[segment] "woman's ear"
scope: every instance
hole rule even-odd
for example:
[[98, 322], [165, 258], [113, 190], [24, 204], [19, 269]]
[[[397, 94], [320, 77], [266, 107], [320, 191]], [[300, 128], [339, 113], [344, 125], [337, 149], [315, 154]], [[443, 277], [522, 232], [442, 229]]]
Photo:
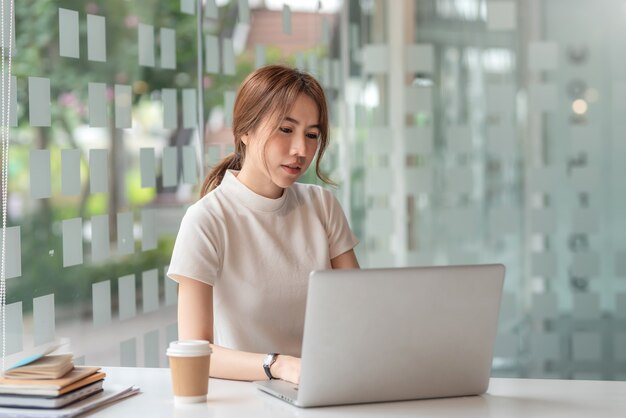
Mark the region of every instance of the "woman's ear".
[[249, 137], [248, 133], [245, 133], [245, 134], [241, 136], [241, 140], [243, 143], [243, 144], [247, 146], [248, 145], [248, 141]]

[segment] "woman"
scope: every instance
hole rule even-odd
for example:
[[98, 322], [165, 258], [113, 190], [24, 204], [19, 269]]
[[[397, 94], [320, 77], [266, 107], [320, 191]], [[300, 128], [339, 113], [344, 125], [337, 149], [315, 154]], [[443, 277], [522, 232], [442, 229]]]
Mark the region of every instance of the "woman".
[[353, 249], [358, 242], [352, 233], [340, 205], [330, 192], [318, 186], [295, 183], [307, 169], [317, 153], [316, 173], [324, 182], [329, 182], [320, 172], [319, 164], [328, 143], [328, 112], [323, 89], [312, 76], [286, 66], [272, 65], [258, 69], [245, 79], [238, 91], [233, 114], [235, 152], [224, 159], [209, 173], [203, 184], [201, 199], [189, 208], [181, 223], [169, 268], [168, 275], [179, 283], [178, 323], [180, 339], [203, 339], [212, 342], [211, 377], [241, 380], [259, 380], [276, 377], [298, 384], [300, 376], [300, 359], [308, 276], [311, 271], [332, 268], [359, 268]]

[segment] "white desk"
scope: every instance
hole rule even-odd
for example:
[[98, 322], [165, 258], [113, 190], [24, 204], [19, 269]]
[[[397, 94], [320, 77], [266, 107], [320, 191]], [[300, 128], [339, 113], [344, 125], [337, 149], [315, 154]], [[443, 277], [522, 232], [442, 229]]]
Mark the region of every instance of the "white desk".
[[107, 375], [105, 383], [135, 384], [141, 388], [142, 393], [92, 413], [87, 416], [119, 418], [128, 417], [141, 418], [250, 417], [352, 417], [381, 417], [385, 416], [404, 417], [565, 417], [626, 417], [626, 382], [544, 380], [526, 379], [492, 379], [488, 393], [482, 396], [332, 407], [301, 409], [261, 392], [252, 383], [211, 379], [209, 385], [209, 399], [207, 403], [181, 406], [173, 406], [169, 369], [125, 368], [105, 368]]

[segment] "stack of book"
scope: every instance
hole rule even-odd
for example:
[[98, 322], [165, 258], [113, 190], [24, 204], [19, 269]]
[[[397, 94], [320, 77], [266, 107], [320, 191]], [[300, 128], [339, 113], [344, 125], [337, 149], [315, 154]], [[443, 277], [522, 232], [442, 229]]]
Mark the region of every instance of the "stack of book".
[[4, 377], [0, 379], [0, 406], [19, 407], [59, 408], [102, 391], [105, 374], [98, 367], [74, 366], [71, 353], [63, 355], [48, 355], [26, 365], [5, 372]]
[[9, 363], [9, 367], [0, 379], [0, 416], [8, 415], [13, 416], [74, 416], [100, 405], [138, 393], [138, 388], [132, 387], [120, 387], [113, 385], [104, 390], [103, 385], [106, 374], [99, 367], [89, 366], [74, 366], [72, 354], [50, 354], [51, 349], [47, 349], [36, 354], [26, 356], [16, 362]]

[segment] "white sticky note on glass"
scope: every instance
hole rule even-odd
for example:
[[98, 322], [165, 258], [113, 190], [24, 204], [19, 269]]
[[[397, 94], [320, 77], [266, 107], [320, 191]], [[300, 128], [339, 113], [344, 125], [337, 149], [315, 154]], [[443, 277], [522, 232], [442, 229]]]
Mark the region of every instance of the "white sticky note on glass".
[[82, 218], [72, 218], [74, 219], [63, 220], [62, 225], [63, 261], [63, 267], [67, 267], [82, 264], [83, 262], [83, 251], [82, 228]]
[[472, 152], [473, 148], [471, 133], [470, 129], [468, 125], [460, 125], [456, 126], [451, 126], [446, 129], [446, 144], [449, 152], [460, 153], [468, 153]]
[[119, 320], [125, 320], [136, 316], [136, 292], [135, 275], [131, 274], [118, 278], [118, 294], [119, 316]]
[[5, 324], [6, 328], [6, 344], [5, 349], [7, 355], [13, 354], [23, 350], [23, 318], [22, 301], [5, 305], [5, 310], [6, 320]]
[[[202, 3], [204, 3], [204, 16], [205, 18], [214, 19], [218, 19], [219, 17], [219, 11], [216, 5], [216, 4], [215, 0], [206, 0]], [[193, 1], [191, 0], [185, 0], [188, 1]]]
[[393, 152], [393, 147], [391, 129], [387, 126], [381, 126], [377, 127], [373, 127], [369, 130], [365, 144], [365, 149], [366, 155], [373, 155], [377, 156], [384, 155], [389, 155]]
[[159, 334], [158, 330], [154, 330], [144, 334], [144, 367], [159, 368], [159, 356], [160, 352], [159, 341]]
[[422, 73], [432, 74], [434, 71], [434, 46], [431, 44], [410, 44], [405, 46], [405, 55], [406, 59], [405, 64], [405, 68], [407, 72]]
[[183, 109], [183, 128], [188, 129], [195, 128], [197, 125], [197, 94], [196, 89], [182, 89]]
[[393, 211], [390, 209], [369, 208], [366, 212], [365, 221], [365, 227], [369, 236], [384, 236], [394, 229], [394, 220]]
[[461, 167], [453, 168], [447, 170], [445, 174], [445, 180], [448, 192], [460, 194], [468, 194], [472, 193], [474, 186], [474, 175], [472, 169]]
[[528, 47], [528, 69], [532, 71], [553, 71], [557, 69], [559, 56], [559, 50], [557, 42], [545, 41], [540, 41], [538, 42], [529, 42]]
[[135, 247], [133, 231], [134, 230], [133, 221], [133, 216], [132, 212], [122, 212], [117, 214], [117, 245], [118, 255], [128, 255], [134, 253]]
[[[6, 56], [8, 56], [8, 51], [10, 46], [12, 50], [11, 53], [12, 57], [16, 55], [15, 38], [15, 13], [14, 2], [8, 1], [3, 1], [2, 4], [4, 7], [4, 12], [2, 16], [4, 17], [3, 27], [4, 29], [4, 37], [2, 37], [2, 46], [7, 52]], [[11, 44], [7, 43], [10, 39]]]
[[151, 269], [153, 270], [144, 271], [142, 274], [142, 290], [143, 312], [144, 313], [152, 312], [157, 310], [159, 306], [158, 293], [159, 295], [158, 276], [158, 269]]
[[597, 332], [574, 332], [572, 335], [572, 351], [574, 360], [587, 361], [594, 361], [600, 360], [602, 352], [601, 345], [601, 335]]
[[145, 251], [155, 249], [157, 246], [156, 219], [156, 209], [142, 209], [141, 212], [142, 238], [142, 251]]
[[155, 45], [154, 26], [140, 23], [138, 25], [138, 49], [139, 65], [142, 66], [154, 67], [155, 63]]
[[387, 44], [371, 44], [364, 46], [362, 51], [363, 61], [363, 74], [384, 74], [389, 72], [389, 49]]
[[45, 149], [41, 150], [31, 150], [30, 153], [29, 163], [30, 169], [30, 182], [31, 198], [36, 199], [51, 197], [51, 170], [50, 151]]
[[136, 339], [134, 336], [133, 338], [120, 342], [120, 367], [137, 367], [136, 354]]
[[423, 112], [428, 113], [432, 112], [432, 87], [412, 85], [405, 88], [405, 104], [407, 113]]
[[142, 188], [152, 188], [156, 187], [156, 159], [155, 152], [154, 148], [140, 148], [140, 163], [141, 185]]
[[427, 126], [421, 127], [413, 126], [405, 128], [405, 152], [410, 155], [431, 155], [433, 152], [433, 130], [431, 126]]
[[163, 120], [164, 128], [169, 129], [178, 129], [178, 121], [177, 98], [177, 89], [162, 89]]
[[[615, 353], [615, 359], [622, 362], [626, 361], [626, 333], [622, 332], [614, 332], [614, 348], [613, 352]], [[620, 380], [625, 380], [624, 378]]]
[[108, 324], [111, 322], [111, 290], [110, 281], [107, 280], [92, 284], [92, 301], [93, 323], [94, 326], [100, 326]]
[[235, 98], [235, 91], [225, 91], [224, 94], [224, 104], [225, 122], [227, 127], [232, 127], [233, 115], [234, 106]]
[[583, 252], [574, 253], [572, 257], [572, 262], [570, 269], [571, 274], [576, 277], [591, 278], [598, 277], [599, 274], [600, 262], [598, 253], [591, 251]]
[[104, 215], [96, 215], [91, 218], [91, 249], [92, 261], [96, 262], [110, 258], [109, 223], [108, 215]]
[[593, 210], [589, 209], [575, 209], [573, 213], [572, 223], [572, 227], [571, 232], [577, 233], [590, 234], [594, 234], [598, 232], [598, 221], [599, 217], [597, 213]]
[[238, 0], [238, 2], [239, 22], [243, 24], [249, 24], [250, 22], [250, 10], [248, 0]]
[[558, 104], [558, 87], [556, 83], [532, 83], [529, 88], [529, 110], [536, 112], [547, 112], [556, 111]]
[[554, 165], [550, 166], [532, 167], [530, 171], [530, 189], [535, 192], [540, 192], [549, 193], [560, 189], [565, 181], [565, 170], [564, 166], [558, 165]]
[[366, 196], [389, 195], [394, 192], [394, 184], [389, 182], [389, 178], [393, 178], [394, 174], [389, 168], [367, 168], [365, 172], [365, 183], [364, 185]]
[[575, 191], [582, 192], [590, 192], [595, 190], [599, 187], [601, 187], [601, 183], [600, 179], [601, 177], [597, 168], [583, 167], [585, 168], [574, 168], [571, 172], [571, 179], [572, 187]]
[[330, 30], [330, 25], [329, 20], [327, 16], [323, 16], [322, 19], [322, 43], [327, 46], [329, 46], [330, 42], [331, 35]]
[[127, 85], [115, 85], [114, 89], [115, 97], [115, 127], [120, 129], [132, 127], [131, 111], [132, 97], [132, 93], [131, 86]]
[[29, 101], [29, 121], [31, 126], [36, 127], [49, 127], [51, 123], [50, 84], [50, 80], [48, 78], [36, 77], [28, 77]]
[[541, 252], [537, 253], [532, 253], [531, 260], [531, 269], [532, 275], [536, 276], [547, 277], [555, 277], [557, 273], [557, 258], [555, 253], [549, 252]]
[[508, 334], [505, 335], [501, 334], [497, 334], [494, 349], [494, 357], [509, 358], [513, 358], [517, 356], [519, 336]]
[[160, 28], [160, 39], [161, 53], [160, 60], [161, 68], [166, 69], [176, 69], [176, 33], [174, 29], [168, 28]]
[[556, 232], [557, 222], [557, 216], [556, 211], [552, 209], [543, 208], [541, 209], [535, 209], [531, 210], [530, 217], [531, 231], [534, 233], [547, 235], [548, 234], [552, 234]]
[[322, 58], [321, 66], [322, 66], [321, 76], [319, 81], [320, 81], [322, 85], [326, 88], [330, 88], [331, 86], [331, 68], [330, 59], [328, 58]]
[[305, 58], [303, 53], [301, 52], [296, 52], [295, 55], [295, 62], [296, 68], [301, 70], [305, 70]]
[[331, 59], [331, 86], [336, 89], [340, 89], [343, 84], [342, 81], [342, 72], [341, 61], [338, 59]]
[[601, 316], [600, 305], [600, 299], [598, 294], [590, 293], [583, 294], [573, 294], [573, 304], [572, 317], [576, 319], [596, 319]]
[[228, 75], [236, 75], [235, 58], [233, 39], [229, 38], [224, 38], [222, 41], [222, 70], [223, 74]]
[[106, 90], [106, 83], [89, 83], [88, 85], [88, 96], [89, 118], [89, 125], [92, 127], [108, 127], [107, 107]]
[[626, 319], [626, 293], [620, 292], [615, 295], [616, 306], [615, 309], [615, 317], [618, 318], [622, 319]]
[[285, 4], [283, 5], [282, 14], [282, 27], [283, 33], [287, 34], [291, 34], [292, 32], [291, 14], [291, 10], [289, 6]]
[[261, 44], [256, 44], [255, 49], [255, 68], [259, 68], [265, 65], [266, 63], [266, 50], [265, 45]]
[[34, 345], [36, 346], [55, 340], [55, 313], [54, 294], [49, 294], [49, 295], [38, 297], [33, 299], [33, 333]]
[[433, 169], [429, 167], [421, 167], [419, 168], [405, 168], [405, 178], [407, 193], [413, 195], [423, 193], [433, 193]]
[[516, 29], [517, 23], [517, 11], [515, 1], [507, 0], [491, 0], [487, 2], [487, 29], [491, 31], [511, 31]]
[[170, 187], [178, 185], [178, 170], [177, 147], [166, 147], [163, 149], [162, 160], [162, 177], [163, 187]]
[[108, 151], [105, 149], [90, 149], [89, 153], [90, 187], [90, 193], [104, 193], [108, 192]]
[[180, 10], [181, 12], [186, 14], [193, 15], [195, 14], [195, 10], [196, 0], [180, 0]]
[[308, 55], [307, 60], [307, 71], [313, 75], [317, 77], [319, 74], [319, 63], [317, 55], [313, 53], [312, 53]]
[[198, 181], [197, 165], [195, 148], [192, 146], [182, 146], [183, 160], [183, 182], [189, 184], [196, 184]]
[[[616, 251], [614, 255], [614, 261], [615, 275], [621, 278], [626, 277], [626, 251]], [[626, 304], [624, 307], [626, 313]], [[626, 298], [625, 301], [626, 303]]]
[[552, 333], [533, 333], [530, 335], [531, 351], [533, 358], [540, 359], [545, 359], [556, 360], [560, 359], [560, 335]]
[[492, 155], [496, 155], [502, 157], [511, 157], [515, 155], [516, 151], [516, 140], [515, 131], [512, 126], [488, 125], [487, 128], [487, 152]]
[[164, 275], [164, 287], [165, 301], [164, 299], [165, 306], [169, 306], [176, 305], [177, 301], [177, 293], [178, 283], [167, 276], [167, 273], [169, 266], [166, 266], [163, 271]]
[[511, 113], [514, 111], [515, 101], [515, 86], [512, 84], [495, 84], [491, 83], [487, 84], [486, 93], [486, 109], [488, 114], [494, 114]]
[[88, 14], [87, 17], [87, 27], [88, 61], [106, 62], [106, 22], [105, 18], [106, 17]]
[[178, 339], [178, 327], [176, 322], [168, 325], [167, 324], [166, 331], [166, 341], [169, 346], [169, 343]]
[[521, 224], [520, 212], [518, 208], [508, 207], [497, 207], [491, 209], [489, 216], [491, 231], [494, 231], [493, 235], [497, 236], [505, 234], [517, 233]]
[[6, 227], [6, 247], [5, 260], [6, 264], [5, 269], [5, 277], [8, 279], [21, 276], [22, 272], [21, 251], [21, 226]]
[[219, 52], [219, 41], [218, 37], [210, 35], [205, 35], [205, 71], [208, 73], [215, 74], [219, 73], [220, 69]]
[[530, 312], [533, 317], [538, 318], [556, 318], [558, 314], [558, 300], [556, 294], [552, 293], [542, 293], [538, 294], [534, 294], [532, 297], [532, 308]]
[[77, 11], [59, 8], [59, 53], [61, 57], [79, 58], [79, 15]]
[[[9, 85], [10, 92], [10, 104], [9, 127], [17, 127], [17, 82], [15, 76], [10, 76], [10, 87]], [[4, 117], [0, 119], [4, 123]]]

